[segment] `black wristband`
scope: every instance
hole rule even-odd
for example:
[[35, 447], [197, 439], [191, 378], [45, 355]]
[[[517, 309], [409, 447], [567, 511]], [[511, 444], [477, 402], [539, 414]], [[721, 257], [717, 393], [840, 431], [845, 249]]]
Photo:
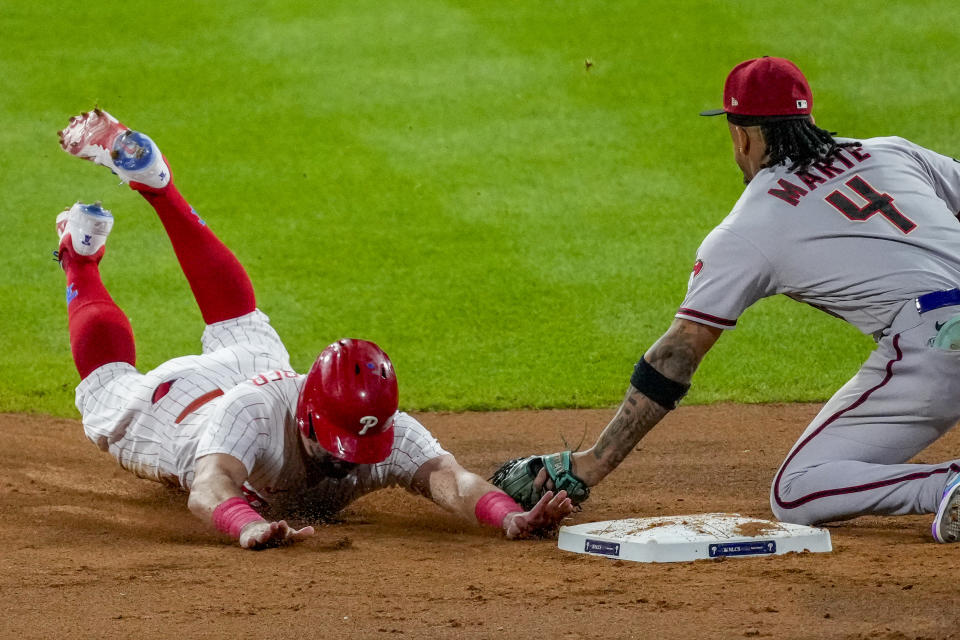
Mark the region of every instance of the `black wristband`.
[[636, 365], [630, 381], [633, 387], [659, 405], [668, 410], [674, 409], [690, 388], [690, 384], [683, 384], [667, 378], [658, 371], [642, 357]]

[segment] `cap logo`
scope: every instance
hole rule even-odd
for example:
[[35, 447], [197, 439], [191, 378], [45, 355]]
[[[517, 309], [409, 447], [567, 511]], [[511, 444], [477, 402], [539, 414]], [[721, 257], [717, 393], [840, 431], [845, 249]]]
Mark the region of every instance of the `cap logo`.
[[798, 109], [806, 109], [808, 105], [807, 100], [801, 99], [800, 99], [796, 101], [797, 110]]
[[375, 416], [365, 416], [360, 418], [360, 422], [363, 426], [357, 435], [362, 436], [366, 434], [368, 430], [378, 425], [379, 419]]
[[739, 102], [738, 101], [735, 97], [731, 97], [731, 106], [739, 106]]

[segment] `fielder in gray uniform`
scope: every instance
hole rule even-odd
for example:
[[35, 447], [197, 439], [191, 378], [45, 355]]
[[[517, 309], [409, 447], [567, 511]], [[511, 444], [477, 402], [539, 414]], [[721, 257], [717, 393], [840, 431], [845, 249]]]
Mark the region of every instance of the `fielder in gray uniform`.
[[202, 354], [175, 358], [144, 374], [136, 370], [134, 341], [129, 322], [104, 288], [98, 268], [114, 218], [103, 206], [78, 203], [58, 216], [59, 261], [65, 272], [71, 349], [81, 380], [75, 395], [87, 437], [133, 474], [189, 491], [189, 510], [248, 549], [298, 541], [313, 534], [313, 527], [292, 528], [284, 517], [308, 521], [328, 517], [363, 494], [396, 485], [424, 496], [467, 520], [501, 529], [508, 538], [524, 537], [553, 527], [574, 508], [563, 491], [548, 495], [526, 512], [503, 492], [461, 466], [414, 417], [398, 411], [398, 384], [391, 360], [376, 344], [363, 340], [342, 339], [323, 350], [306, 376], [293, 372], [287, 351], [266, 316], [256, 307], [252, 285], [243, 267], [175, 188], [167, 162], [151, 139], [128, 128], [100, 109], [74, 117], [60, 136], [64, 151], [107, 167], [149, 201], [159, 216], [207, 325], [202, 337]]
[[[828, 402], [793, 447], [773, 479], [770, 496], [773, 514], [782, 521], [805, 524], [842, 520], [866, 514], [935, 514], [931, 533], [938, 542], [956, 542], [960, 534], [960, 459], [936, 464], [907, 464], [908, 460], [952, 428], [960, 416], [960, 163], [901, 138], [843, 139], [815, 126], [811, 113], [814, 98], [801, 71], [787, 59], [764, 57], [736, 65], [725, 82], [724, 107], [701, 115], [726, 115], [735, 157], [747, 186], [730, 214], [706, 237], [699, 249], [686, 296], [669, 329], [639, 360], [623, 403], [590, 450], [527, 458], [493, 479], [525, 503], [547, 488], [565, 487], [580, 502], [682, 398], [701, 359], [725, 330], [733, 329], [744, 310], [762, 297], [783, 294], [839, 317], [875, 338], [877, 347], [858, 372]], [[525, 471], [533, 491], [526, 492], [517, 477]]]

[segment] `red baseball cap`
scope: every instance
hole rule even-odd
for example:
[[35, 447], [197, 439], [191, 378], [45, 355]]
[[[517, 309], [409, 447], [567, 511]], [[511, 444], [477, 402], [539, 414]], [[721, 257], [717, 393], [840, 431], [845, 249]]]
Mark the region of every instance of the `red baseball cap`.
[[757, 124], [764, 121], [806, 118], [811, 114], [813, 103], [812, 92], [804, 75], [794, 63], [783, 58], [765, 56], [740, 63], [727, 76], [724, 87], [724, 108], [700, 112], [704, 116], [727, 114], [731, 122], [744, 125]]

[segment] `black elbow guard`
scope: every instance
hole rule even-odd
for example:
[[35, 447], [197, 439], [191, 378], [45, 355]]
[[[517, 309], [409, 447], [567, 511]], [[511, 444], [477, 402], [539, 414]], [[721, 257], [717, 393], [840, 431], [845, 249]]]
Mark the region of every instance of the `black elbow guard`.
[[634, 388], [656, 403], [669, 411], [675, 408], [690, 388], [690, 384], [683, 384], [670, 379], [663, 375], [641, 357], [636, 365], [630, 382]]

